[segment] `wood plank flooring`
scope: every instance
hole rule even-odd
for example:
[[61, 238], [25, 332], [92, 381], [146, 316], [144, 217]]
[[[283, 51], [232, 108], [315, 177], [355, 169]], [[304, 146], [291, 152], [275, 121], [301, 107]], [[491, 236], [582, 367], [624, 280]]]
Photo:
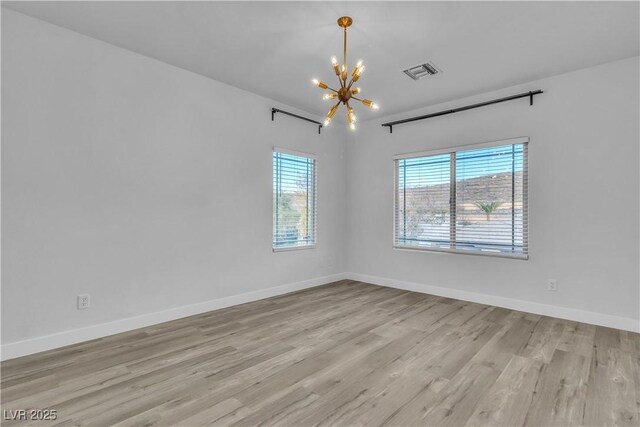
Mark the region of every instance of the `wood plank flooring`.
[[638, 426], [640, 402], [640, 335], [633, 333], [346, 280], [312, 289], [232, 307], [1, 363], [1, 401], [3, 411], [23, 409], [56, 409], [56, 421], [31, 421], [3, 420], [3, 425], [105, 425], [334, 426], [573, 426]]

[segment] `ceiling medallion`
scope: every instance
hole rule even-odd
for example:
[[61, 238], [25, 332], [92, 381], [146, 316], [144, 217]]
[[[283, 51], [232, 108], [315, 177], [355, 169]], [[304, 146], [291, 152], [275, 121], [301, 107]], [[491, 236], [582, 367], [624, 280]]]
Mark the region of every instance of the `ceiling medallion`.
[[323, 96], [325, 100], [332, 100], [337, 98], [338, 101], [329, 111], [323, 125], [328, 126], [335, 115], [340, 103], [345, 104], [347, 111], [347, 120], [351, 129], [355, 130], [356, 117], [349, 103], [352, 99], [360, 102], [366, 106], [373, 109], [379, 109], [378, 105], [369, 99], [361, 99], [354, 96], [362, 92], [360, 87], [351, 88], [353, 84], [358, 81], [365, 68], [361, 60], [358, 62], [351, 72], [351, 80], [347, 82], [348, 73], [347, 58], [347, 28], [352, 25], [353, 21], [351, 17], [343, 16], [337, 20], [338, 25], [344, 29], [343, 56], [343, 64], [340, 66], [335, 56], [331, 58], [333, 68], [335, 73], [339, 80], [340, 85], [340, 89], [336, 90], [330, 87], [324, 82], [314, 79], [313, 83], [321, 89], [331, 91]]

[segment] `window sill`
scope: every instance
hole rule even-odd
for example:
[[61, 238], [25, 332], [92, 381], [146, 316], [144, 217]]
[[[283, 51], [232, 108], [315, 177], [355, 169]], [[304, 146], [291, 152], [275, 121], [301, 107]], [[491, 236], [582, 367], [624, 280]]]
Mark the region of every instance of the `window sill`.
[[304, 245], [298, 246], [282, 247], [278, 248], [272, 247], [272, 250], [274, 253], [279, 252], [284, 252], [302, 250], [311, 249], [315, 249], [316, 245], [314, 244], [312, 245]]
[[429, 252], [452, 255], [455, 254], [479, 256], [483, 256], [505, 258], [520, 260], [529, 260], [529, 254], [514, 254], [494, 252], [484, 251], [473, 251], [456, 249], [436, 248], [424, 248], [412, 246], [397, 246], [393, 245], [393, 250], [423, 252]]

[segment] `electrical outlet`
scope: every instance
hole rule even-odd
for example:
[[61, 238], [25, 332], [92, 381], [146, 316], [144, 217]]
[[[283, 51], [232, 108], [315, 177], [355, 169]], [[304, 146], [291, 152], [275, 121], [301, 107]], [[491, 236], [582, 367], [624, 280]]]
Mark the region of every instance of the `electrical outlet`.
[[77, 309], [79, 310], [86, 309], [90, 307], [90, 294], [81, 294], [77, 296]]
[[558, 283], [556, 279], [550, 279], [549, 278], [547, 287], [548, 291], [552, 291], [554, 292], [558, 291]]

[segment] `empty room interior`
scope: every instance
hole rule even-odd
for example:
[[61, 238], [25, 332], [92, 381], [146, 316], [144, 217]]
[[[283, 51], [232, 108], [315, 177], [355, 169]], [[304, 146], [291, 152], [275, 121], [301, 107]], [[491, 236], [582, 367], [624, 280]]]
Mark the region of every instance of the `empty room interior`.
[[8, 426], [542, 426], [640, 426], [640, 2], [326, 1], [2, 1], [1, 14], [1, 424]]

